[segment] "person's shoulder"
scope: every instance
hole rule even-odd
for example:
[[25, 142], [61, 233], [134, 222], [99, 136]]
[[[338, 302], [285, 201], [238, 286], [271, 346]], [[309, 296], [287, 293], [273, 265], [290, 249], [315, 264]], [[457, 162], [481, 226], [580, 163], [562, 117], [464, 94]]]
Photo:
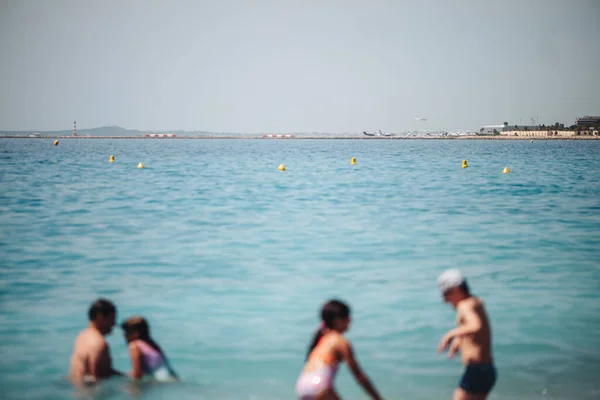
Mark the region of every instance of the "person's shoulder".
[[484, 307], [484, 303], [483, 299], [479, 297], [473, 296], [473, 307], [476, 308], [482, 308]]
[[139, 340], [133, 340], [128, 343], [128, 348], [131, 350], [135, 350], [139, 349]]
[[470, 297], [458, 303], [457, 307], [458, 311], [469, 311], [474, 310], [479, 307], [483, 306], [483, 302], [480, 298], [473, 296]]
[[80, 331], [79, 332], [76, 337], [75, 340], [76, 343], [81, 341], [85, 339], [88, 335], [88, 332], [87, 332], [89, 328], [87, 328]]
[[351, 348], [351, 343], [343, 334], [339, 333], [336, 332], [334, 338], [336, 346], [344, 348]]
[[103, 336], [98, 332], [93, 329], [87, 328], [79, 333], [75, 341], [74, 351], [79, 354], [83, 354], [98, 353], [103, 351], [107, 348], [107, 344]]
[[101, 333], [94, 329], [88, 329], [86, 333], [85, 339], [84, 339], [89, 346], [95, 348], [102, 349], [106, 347], [108, 347], [108, 345], [104, 337]]

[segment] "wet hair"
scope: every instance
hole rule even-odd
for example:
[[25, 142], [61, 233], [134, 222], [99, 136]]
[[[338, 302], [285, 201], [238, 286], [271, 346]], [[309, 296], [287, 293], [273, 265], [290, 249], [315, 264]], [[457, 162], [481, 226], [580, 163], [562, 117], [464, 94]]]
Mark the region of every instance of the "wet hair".
[[158, 345], [150, 336], [150, 330], [149, 325], [146, 319], [140, 316], [135, 316], [129, 318], [121, 324], [121, 327], [124, 332], [126, 336], [128, 336], [133, 333], [138, 333], [139, 339], [147, 343], [156, 350], [162, 353], [162, 351]]
[[306, 357], [307, 359], [327, 329], [333, 329], [337, 319], [349, 318], [350, 314], [350, 309], [348, 305], [339, 300], [334, 299], [327, 302], [321, 309], [321, 316], [322, 324], [315, 333], [308, 350]]
[[88, 312], [88, 316], [90, 321], [94, 321], [99, 314], [106, 317], [112, 314], [116, 314], [116, 308], [114, 304], [110, 301], [105, 299], [99, 298], [91, 305]]

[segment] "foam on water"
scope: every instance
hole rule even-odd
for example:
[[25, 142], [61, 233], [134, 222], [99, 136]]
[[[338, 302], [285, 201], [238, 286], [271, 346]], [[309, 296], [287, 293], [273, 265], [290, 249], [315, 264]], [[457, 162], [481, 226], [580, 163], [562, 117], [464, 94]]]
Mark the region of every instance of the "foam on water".
[[[434, 281], [443, 268], [460, 267], [467, 276], [475, 293], [484, 296], [494, 329], [494, 351], [500, 377], [490, 399], [593, 399], [600, 395], [596, 369], [600, 362], [600, 141], [529, 141], [185, 140], [63, 140], [55, 147], [50, 139], [0, 140], [0, 386], [3, 399], [63, 399], [75, 395], [62, 378], [66, 375], [73, 339], [86, 322], [87, 307], [96, 296], [105, 296], [117, 303], [120, 321], [131, 314], [143, 314], [183, 382], [175, 385], [130, 385], [115, 379], [83, 397], [101, 399], [128, 399], [141, 392], [145, 399], [290, 399], [322, 301], [337, 295], [352, 305], [353, 323], [349, 336], [366, 371], [387, 399], [449, 398], [461, 374], [460, 362], [435, 354], [440, 337], [454, 325], [453, 311], [442, 303]], [[117, 370], [129, 370], [126, 345], [117, 329], [108, 338]], [[343, 366], [336, 386], [345, 399], [366, 398]], [[469, 168], [461, 169], [461, 160], [468, 159]], [[115, 154], [116, 162], [108, 163], [108, 155]], [[276, 170], [284, 162], [286, 172]], [[506, 165], [512, 173], [501, 174]]]

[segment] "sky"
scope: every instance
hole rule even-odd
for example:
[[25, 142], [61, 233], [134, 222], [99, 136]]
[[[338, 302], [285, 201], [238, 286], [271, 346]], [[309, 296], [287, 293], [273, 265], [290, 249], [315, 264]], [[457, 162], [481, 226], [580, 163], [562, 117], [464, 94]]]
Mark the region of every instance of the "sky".
[[[237, 0], [139, 0], [73, 0], [0, 0], [0, 130], [71, 130], [74, 119], [82, 129], [111, 125], [143, 130], [194, 130], [218, 132], [319, 132], [342, 133], [382, 130], [392, 132], [415, 129], [476, 130], [486, 124], [529, 124], [532, 116], [545, 125], [560, 122], [571, 126], [580, 115], [600, 115], [600, 0], [390, 0]], [[426, 117], [428, 121], [416, 121], [415, 117]]]

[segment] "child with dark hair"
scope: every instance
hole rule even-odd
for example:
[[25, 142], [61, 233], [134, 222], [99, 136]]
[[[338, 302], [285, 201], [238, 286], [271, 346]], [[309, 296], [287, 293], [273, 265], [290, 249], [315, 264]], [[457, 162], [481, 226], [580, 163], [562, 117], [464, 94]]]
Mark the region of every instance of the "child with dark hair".
[[133, 370], [128, 374], [135, 379], [139, 379], [148, 374], [158, 381], [171, 381], [178, 380], [178, 377], [170, 366], [165, 355], [160, 347], [151, 337], [148, 322], [142, 317], [136, 316], [128, 319], [121, 324], [128, 346]]
[[340, 399], [333, 386], [333, 382], [340, 363], [346, 361], [356, 380], [374, 400], [382, 399], [368, 378], [363, 372], [355, 358], [351, 344], [342, 334], [347, 331], [350, 324], [350, 308], [344, 303], [338, 300], [331, 300], [322, 307], [321, 314], [321, 325], [315, 334], [308, 351], [305, 365], [296, 385], [296, 392], [299, 400], [335, 400]]

